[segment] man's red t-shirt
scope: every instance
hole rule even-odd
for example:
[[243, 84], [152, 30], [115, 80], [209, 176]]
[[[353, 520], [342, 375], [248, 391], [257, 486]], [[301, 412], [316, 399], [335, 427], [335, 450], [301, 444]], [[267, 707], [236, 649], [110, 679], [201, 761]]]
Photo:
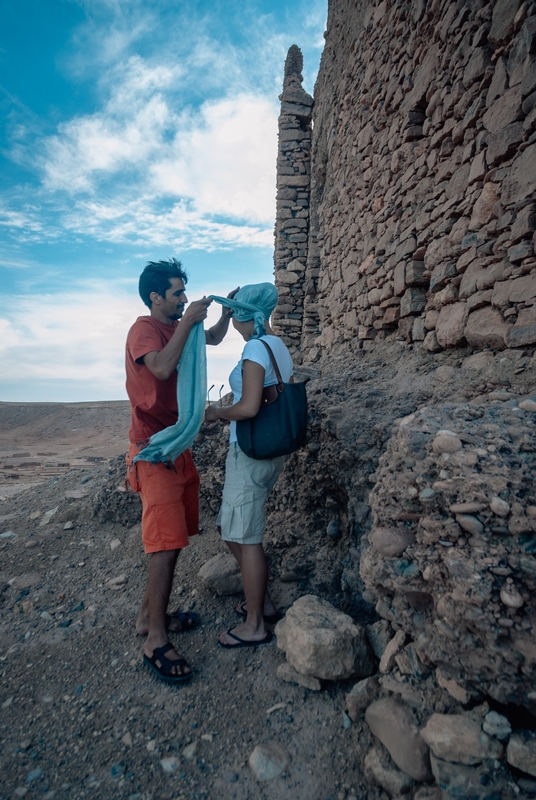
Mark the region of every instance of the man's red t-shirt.
[[132, 420], [129, 432], [129, 438], [132, 443], [139, 443], [161, 430], [176, 423], [178, 418], [177, 393], [177, 371], [173, 372], [167, 380], [159, 380], [140, 359], [148, 353], [154, 351], [160, 352], [171, 339], [176, 329], [177, 323], [170, 325], [161, 322], [150, 316], [143, 316], [138, 318], [128, 333], [126, 345], [126, 388], [132, 410]]

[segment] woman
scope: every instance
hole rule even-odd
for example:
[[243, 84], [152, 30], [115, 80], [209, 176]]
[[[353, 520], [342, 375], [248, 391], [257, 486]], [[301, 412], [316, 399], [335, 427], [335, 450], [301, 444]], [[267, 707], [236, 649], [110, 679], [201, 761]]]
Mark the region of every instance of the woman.
[[271, 348], [284, 382], [290, 382], [293, 370], [292, 359], [286, 346], [274, 333], [269, 324], [269, 318], [278, 301], [277, 289], [270, 282], [242, 287], [232, 299], [213, 298], [233, 310], [233, 325], [246, 342], [241, 359], [229, 377], [235, 403], [229, 407], [208, 406], [205, 418], [207, 422], [219, 420], [230, 421], [230, 447], [226, 462], [226, 474], [221, 507], [217, 522], [224, 540], [240, 566], [246, 601], [237, 607], [237, 613], [246, 618], [244, 622], [219, 635], [219, 644], [227, 648], [253, 646], [269, 643], [273, 636], [265, 627], [265, 622], [274, 622], [281, 618], [267, 591], [268, 575], [267, 559], [262, 544], [264, 529], [264, 504], [284, 466], [285, 456], [264, 460], [254, 460], [244, 454], [237, 443], [236, 421], [254, 418], [260, 409], [263, 388], [278, 382], [265, 342]]

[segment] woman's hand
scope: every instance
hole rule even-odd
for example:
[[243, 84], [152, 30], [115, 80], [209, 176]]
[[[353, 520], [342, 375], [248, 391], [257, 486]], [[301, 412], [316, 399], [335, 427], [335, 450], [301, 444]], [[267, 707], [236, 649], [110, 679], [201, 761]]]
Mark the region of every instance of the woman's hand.
[[211, 423], [219, 420], [218, 411], [218, 407], [214, 405], [209, 405], [205, 410], [205, 416], [204, 421], [207, 423]]

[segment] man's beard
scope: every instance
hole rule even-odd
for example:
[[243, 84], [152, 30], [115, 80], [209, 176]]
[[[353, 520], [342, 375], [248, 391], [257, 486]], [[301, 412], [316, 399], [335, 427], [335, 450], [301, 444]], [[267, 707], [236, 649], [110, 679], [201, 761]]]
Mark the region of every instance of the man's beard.
[[171, 319], [174, 321], [177, 321], [181, 319], [183, 315], [184, 310], [184, 306], [183, 306], [178, 313], [171, 315]]

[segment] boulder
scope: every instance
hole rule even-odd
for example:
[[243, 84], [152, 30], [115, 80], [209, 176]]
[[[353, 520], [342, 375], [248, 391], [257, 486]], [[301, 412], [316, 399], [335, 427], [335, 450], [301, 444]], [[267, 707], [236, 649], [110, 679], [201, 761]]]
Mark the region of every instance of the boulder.
[[281, 746], [276, 743], [258, 744], [249, 756], [249, 765], [257, 780], [262, 781], [270, 780], [282, 774], [289, 764], [289, 756]]
[[500, 43], [506, 40], [514, 32], [514, 22], [518, 11], [521, 4], [521, 0], [497, 0], [493, 7], [493, 11], [491, 29], [488, 36], [490, 43], [495, 47]]
[[428, 781], [432, 779], [430, 764], [429, 748], [419, 734], [414, 714], [410, 709], [392, 698], [386, 698], [374, 702], [368, 708], [365, 715], [366, 720], [372, 732], [385, 746], [396, 765], [405, 773], [417, 781]]
[[491, 220], [495, 215], [494, 208], [499, 198], [497, 186], [491, 182], [485, 183], [481, 193], [474, 205], [469, 227], [470, 230], [475, 230], [480, 228]]
[[492, 736], [502, 741], [508, 739], [512, 731], [512, 730], [509, 720], [504, 716], [493, 710], [486, 713], [482, 726], [483, 730], [490, 736]]
[[380, 660], [388, 644], [392, 637], [392, 630], [388, 621], [382, 619], [366, 627], [366, 635], [370, 645], [377, 659]]
[[280, 664], [276, 673], [279, 679], [289, 683], [300, 685], [313, 691], [321, 691], [321, 682], [315, 677], [303, 675], [297, 672], [288, 662]]
[[231, 595], [239, 593], [243, 590], [240, 571], [240, 568], [234, 556], [223, 553], [221, 553], [208, 560], [201, 568], [198, 573], [198, 577], [211, 589], [221, 596]]
[[515, 324], [509, 328], [506, 338], [506, 343], [508, 347], [520, 347], [530, 345], [536, 343], [536, 308], [532, 305], [531, 307], [520, 310]]
[[528, 195], [532, 194], [536, 180], [536, 144], [531, 144], [515, 159], [502, 184], [501, 197], [501, 202], [506, 206], [513, 205], [525, 199]]
[[280, 285], [292, 285], [296, 283], [300, 280], [300, 276], [298, 273], [285, 269], [281, 269], [276, 272], [275, 277], [276, 283]]
[[328, 680], [334, 680], [352, 677], [366, 677], [373, 672], [374, 664], [365, 636], [364, 629], [354, 623], [351, 617], [339, 611], [326, 601], [312, 595], [307, 595], [298, 599], [287, 612], [284, 619], [279, 622], [275, 629], [278, 647], [286, 653], [287, 660], [300, 674]]
[[464, 359], [461, 365], [461, 370], [470, 369], [481, 370], [488, 366], [493, 359], [494, 358], [493, 353], [484, 351], [470, 356]]
[[395, 662], [396, 657], [402, 650], [406, 642], [407, 636], [405, 632], [400, 629], [389, 642], [386, 647], [380, 661], [379, 669], [381, 673], [386, 673], [391, 671], [395, 667], [396, 661]]
[[415, 538], [414, 534], [406, 529], [398, 528], [375, 528], [370, 535], [370, 540], [376, 550], [386, 557], [395, 557], [401, 555], [408, 546], [415, 543]]
[[364, 764], [365, 770], [365, 775], [370, 782], [376, 784], [387, 791], [390, 796], [397, 797], [408, 793], [411, 788], [414, 784], [413, 780], [395, 767], [390, 758], [383, 748], [377, 747], [373, 747], [366, 755]]
[[515, 733], [509, 738], [506, 754], [508, 763], [512, 766], [526, 773], [536, 777], [536, 733], [523, 731], [519, 733]]
[[469, 765], [479, 764], [486, 758], [499, 758], [502, 754], [502, 747], [498, 742], [492, 739], [482, 730], [480, 722], [467, 714], [450, 715], [446, 714], [433, 714], [428, 721], [426, 726], [421, 731], [421, 736], [429, 746], [435, 756], [444, 760]]
[[433, 451], [437, 454], [450, 453], [455, 453], [461, 450], [463, 445], [460, 439], [452, 432], [446, 430], [442, 431], [439, 431], [434, 440], [432, 446]]
[[350, 693], [346, 694], [346, 707], [348, 714], [353, 721], [358, 721], [361, 717], [363, 712], [371, 703], [375, 698], [379, 692], [379, 686], [376, 678], [373, 676], [364, 679], [355, 684]]
[[438, 343], [443, 347], [449, 347], [458, 345], [463, 341], [464, 335], [464, 331], [468, 315], [467, 303], [460, 302], [448, 305], [441, 308], [435, 328]]
[[518, 87], [514, 87], [505, 92], [502, 96], [495, 101], [484, 115], [482, 120], [486, 129], [491, 133], [495, 133], [506, 126], [523, 118], [521, 89]]
[[494, 514], [501, 517], [505, 517], [509, 515], [510, 509], [510, 505], [504, 500], [497, 496], [493, 496], [490, 503], [490, 507]]
[[482, 347], [486, 345], [499, 349], [504, 349], [509, 329], [500, 312], [496, 309], [489, 307], [485, 307], [476, 310], [469, 314], [466, 326], [464, 332], [468, 344], [474, 347]]

